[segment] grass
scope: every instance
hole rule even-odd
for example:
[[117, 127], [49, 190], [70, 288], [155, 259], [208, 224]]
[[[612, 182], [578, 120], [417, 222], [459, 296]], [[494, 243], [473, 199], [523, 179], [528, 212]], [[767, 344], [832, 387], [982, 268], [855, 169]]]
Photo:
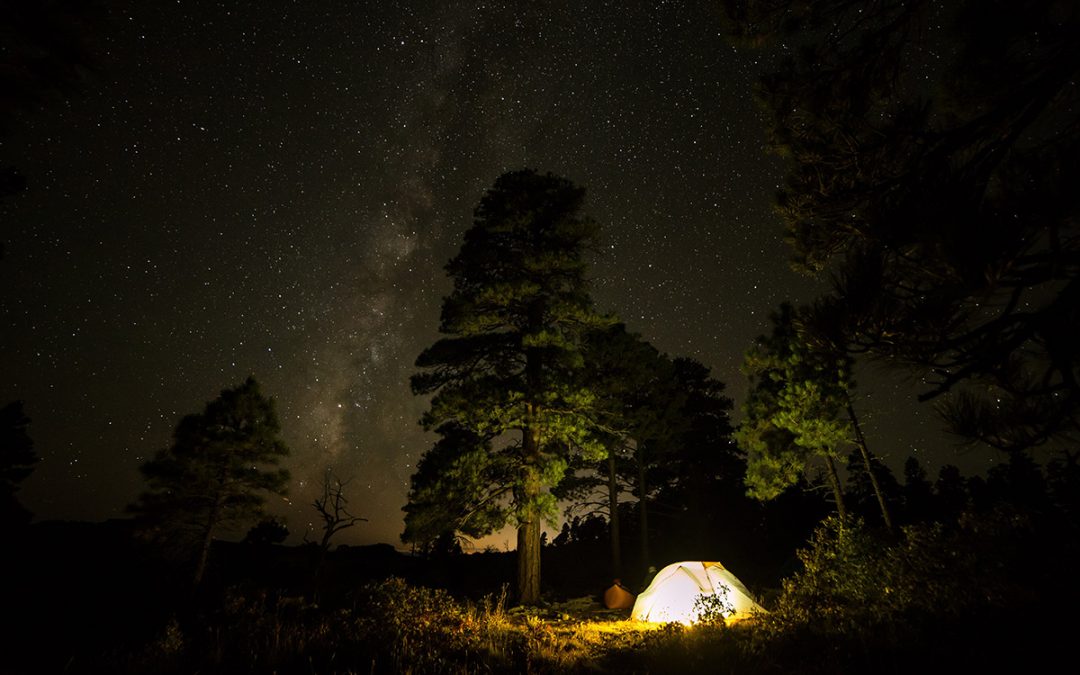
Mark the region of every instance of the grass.
[[1034, 664], [1070, 657], [1077, 624], [1072, 609], [1080, 595], [1072, 576], [1076, 558], [1070, 545], [1056, 555], [1038, 555], [1042, 566], [1022, 565], [1006, 554], [1053, 552], [1063, 546], [1055, 540], [1043, 547], [1012, 519], [985, 516], [972, 527], [910, 526], [884, 540], [853, 523], [825, 522], [800, 556], [802, 569], [785, 581], [766, 616], [730, 625], [717, 621], [691, 626], [629, 622], [626, 612], [604, 610], [592, 598], [580, 598], [539, 608], [507, 608], [505, 592], [471, 601], [392, 578], [335, 597], [336, 604], [323, 606], [258, 590], [230, 591], [162, 621], [153, 637], [113, 638], [63, 663], [64, 673], [307, 673], [323, 675], [365, 673], [774, 673], [1034, 672]]
[[[606, 611], [587, 597], [540, 608], [506, 608], [505, 597], [488, 597], [478, 601], [459, 601], [440, 590], [411, 586], [396, 578], [359, 589], [346, 607], [319, 607], [298, 599], [231, 593], [219, 607], [168, 619], [152, 639], [142, 644], [117, 644], [93, 654], [82, 654], [64, 664], [64, 673], [295, 673], [329, 675], [385, 673], [762, 673], [894, 673], [978, 666], [979, 672], [1005, 672], [1001, 667], [1033, 662], [1051, 644], [1066, 644], [1037, 626], [1022, 635], [998, 613], [956, 620], [912, 615], [910, 623], [897, 621], [869, 630], [833, 631], [827, 622], [780, 626], [773, 619], [744, 621], [729, 626], [720, 622], [690, 626], [629, 621], [625, 613]], [[1014, 641], [1027, 645], [1022, 651], [1008, 646]]]
[[506, 608], [505, 593], [475, 602], [457, 600], [440, 590], [411, 586], [395, 578], [359, 589], [349, 606], [328, 609], [291, 598], [276, 598], [259, 593], [249, 597], [230, 593], [218, 609], [170, 618], [154, 639], [143, 645], [118, 645], [99, 654], [79, 658], [65, 665], [65, 672], [170, 673], [317, 673], [321, 674], [388, 673], [524, 673], [671, 672], [722, 672], [706, 658], [732, 629], [716, 626], [695, 628], [630, 621], [627, 612], [608, 611], [587, 597], [538, 608]]

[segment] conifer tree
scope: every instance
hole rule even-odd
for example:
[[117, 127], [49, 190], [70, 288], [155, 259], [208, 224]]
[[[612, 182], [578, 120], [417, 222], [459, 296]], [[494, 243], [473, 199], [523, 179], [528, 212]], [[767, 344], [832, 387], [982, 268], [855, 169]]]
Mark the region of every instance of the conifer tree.
[[649, 538], [648, 502], [655, 487], [649, 476], [656, 467], [667, 437], [672, 434], [677, 420], [674, 414], [683, 398], [677, 385], [672, 361], [635, 333], [628, 332], [624, 324], [617, 324], [604, 330], [592, 332], [585, 341], [586, 366], [578, 375], [595, 393], [594, 415], [598, 439], [606, 449], [606, 456], [601, 463], [579, 462], [571, 467], [571, 474], [557, 492], [559, 498], [571, 502], [570, 510], [583, 510], [588, 513], [605, 512], [608, 516], [613, 578], [623, 577], [621, 555], [621, 525], [618, 505], [623, 492], [632, 492], [637, 498], [637, 516], [642, 565], [647, 565], [649, 560]]
[[193, 582], [199, 586], [205, 573], [213, 538], [225, 529], [252, 522], [263, 516], [264, 494], [285, 495], [289, 472], [278, 466], [282, 458], [289, 454], [288, 448], [278, 437], [280, 430], [272, 399], [263, 396], [255, 379], [251, 377], [235, 388], [223, 390], [218, 398], [206, 404], [203, 412], [184, 416], [174, 432], [172, 446], [160, 451], [140, 468], [150, 487], [129, 509], [168, 540], [195, 555]]
[[585, 255], [597, 232], [594, 221], [580, 215], [585, 190], [560, 177], [524, 170], [503, 174], [481, 200], [460, 251], [445, 267], [453, 282], [453, 292], [444, 299], [439, 330], [446, 336], [421, 353], [415, 365], [423, 370], [411, 378], [414, 394], [433, 394], [430, 408], [421, 421], [425, 428], [439, 431], [443, 438], [425, 457], [412, 481], [405, 538], [419, 537], [432, 523], [474, 533], [490, 531], [507, 520], [517, 527], [518, 598], [524, 605], [539, 602], [541, 520], [555, 518], [556, 500], [549, 490], [561, 481], [571, 456], [580, 453], [599, 459], [605, 450], [593, 436], [589, 413], [595, 395], [574, 374], [583, 364], [581, 341], [586, 332], [611, 322], [593, 309], [588, 290]]
[[33, 442], [27, 431], [30, 421], [24, 413], [22, 401], [14, 401], [0, 408], [0, 531], [26, 525], [33, 515], [21, 505], [16, 496], [20, 483], [32, 473], [35, 464], [41, 459], [34, 453]]
[[654, 562], [651, 558], [650, 543], [655, 527], [650, 528], [651, 505], [658, 504], [669, 513], [693, 513], [699, 520], [715, 500], [720, 482], [732, 477], [741, 482], [746, 467], [732, 441], [729, 414], [733, 402], [723, 394], [724, 384], [711, 377], [708, 367], [690, 358], [670, 358], [620, 324], [592, 334], [586, 342], [587, 365], [583, 372], [597, 394], [596, 414], [600, 438], [608, 448], [607, 458], [599, 463], [584, 463], [571, 467], [576, 471], [559, 487], [558, 496], [571, 504], [567, 510], [593, 514], [601, 512], [608, 516], [614, 577], [622, 576], [620, 536], [623, 530], [618, 507], [622, 493], [632, 493], [637, 499], [635, 506], [642, 572]]
[[730, 481], [740, 484], [745, 473], [745, 462], [732, 438], [733, 430], [730, 417], [734, 402], [724, 393], [727, 385], [712, 376], [709, 367], [687, 356], [674, 359], [674, 385], [679, 394], [680, 404], [674, 412], [675, 422], [670, 428], [672, 432], [666, 440], [664, 470], [658, 478], [662, 484], [663, 499], [697, 514], [705, 514], [720, 496], [718, 492]]
[[835, 464], [839, 456], [839, 447], [846, 439], [846, 430], [837, 421], [839, 410], [834, 398], [827, 395], [821, 388], [822, 372], [829, 364], [807, 361], [805, 351], [799, 349], [792, 316], [793, 308], [785, 302], [778, 314], [773, 314], [773, 333], [769, 336], [761, 336], [745, 356], [743, 370], [751, 381], [751, 389], [744, 407], [745, 416], [736, 433], [736, 440], [747, 454], [746, 481], [749, 495], [762, 500], [772, 499], [797, 483], [808, 465], [816, 458], [823, 461], [838, 513], [843, 518], [846, 513], [842, 488]]
[[846, 353], [810, 339], [791, 305], [784, 302], [779, 312], [772, 315], [773, 330], [770, 336], [761, 336], [745, 356], [744, 371], [751, 380], [751, 389], [745, 407], [745, 417], [736, 434], [736, 440], [748, 454], [746, 482], [751, 496], [761, 499], [771, 499], [798, 482], [805, 468], [816, 458], [824, 462], [828, 481], [841, 517], [846, 515], [843, 492], [836, 464], [844, 445], [852, 444], [856, 447], [887, 527], [892, 528], [891, 516], [851, 399], [853, 360]]
[[1080, 66], [1080, 15], [1075, 4], [1051, 0], [983, 1], [891, 0], [869, 3], [846, 0], [722, 0], [734, 34], [744, 42], [760, 43], [774, 37], [786, 54], [760, 82], [773, 149], [791, 161], [779, 202], [798, 266], [831, 281], [834, 289], [823, 302], [851, 349], [912, 367], [929, 386], [919, 399], [935, 400], [954, 434], [1009, 451], [1055, 442], [1075, 446], [1080, 418], [1080, 218], [1080, 112], [1075, 95]]

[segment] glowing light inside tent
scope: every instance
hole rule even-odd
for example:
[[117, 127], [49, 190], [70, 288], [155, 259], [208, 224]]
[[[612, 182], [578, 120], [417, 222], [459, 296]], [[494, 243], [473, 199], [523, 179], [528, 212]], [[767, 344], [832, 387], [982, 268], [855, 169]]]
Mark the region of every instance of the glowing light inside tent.
[[[765, 610], [753, 600], [745, 586], [719, 563], [690, 561], [672, 564], [659, 571], [648, 588], [638, 596], [631, 615], [632, 619], [653, 622], [676, 622], [688, 625], [698, 622], [706, 606], [711, 609], [721, 605], [731, 610], [724, 615], [727, 621], [738, 620]], [[713, 603], [707, 601], [712, 598], [718, 598]]]

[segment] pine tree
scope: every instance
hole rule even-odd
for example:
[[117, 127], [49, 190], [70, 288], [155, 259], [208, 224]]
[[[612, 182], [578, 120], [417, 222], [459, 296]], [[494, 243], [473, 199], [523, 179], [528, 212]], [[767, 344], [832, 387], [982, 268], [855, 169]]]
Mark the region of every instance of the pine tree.
[[459, 532], [470, 537], [479, 537], [501, 528], [509, 517], [506, 501], [512, 493], [516, 480], [508, 453], [494, 451], [491, 442], [462, 426], [452, 422], [440, 426], [436, 431], [441, 438], [419, 460], [416, 471], [411, 478], [411, 487], [406, 505], [405, 528], [402, 539], [426, 549], [442, 536]]
[[734, 436], [748, 457], [746, 481], [749, 495], [762, 500], [772, 499], [799, 481], [807, 467], [815, 458], [823, 461], [838, 513], [843, 518], [846, 514], [842, 488], [836, 466], [840, 447], [848, 438], [846, 426], [840, 420], [840, 407], [835, 396], [824, 388], [838, 379], [832, 371], [844, 364], [821, 362], [800, 346], [795, 330], [792, 307], [785, 303], [779, 313], [772, 315], [773, 330], [771, 335], [758, 337], [757, 344], [745, 354], [743, 369], [752, 383], [744, 409], [744, 418]]
[[745, 417], [736, 434], [736, 440], [748, 454], [746, 482], [751, 495], [760, 499], [771, 499], [798, 482], [807, 465], [816, 458], [824, 462], [828, 481], [841, 517], [845, 515], [843, 492], [836, 464], [844, 446], [850, 444], [856, 447], [887, 527], [892, 528], [892, 518], [851, 399], [853, 359], [844, 352], [808, 333], [792, 306], [786, 303], [772, 316], [773, 330], [772, 335], [759, 337], [756, 346], [747, 351], [743, 369], [751, 380], [751, 389], [745, 407]]
[[193, 583], [199, 586], [207, 568], [212, 540], [223, 530], [255, 521], [263, 514], [264, 494], [285, 495], [289, 472], [277, 466], [290, 451], [278, 437], [280, 430], [272, 399], [263, 397], [255, 380], [250, 378], [235, 388], [223, 390], [218, 398], [206, 404], [203, 412], [184, 416], [174, 432], [172, 446], [160, 451], [140, 468], [150, 487], [129, 509], [168, 539], [195, 556]]
[[776, 36], [788, 54], [761, 80], [759, 92], [768, 111], [771, 145], [791, 162], [779, 203], [798, 266], [832, 280], [834, 289], [827, 300], [832, 320], [849, 339], [849, 348], [911, 367], [930, 387], [919, 398], [936, 400], [953, 433], [1006, 450], [1029, 448], [1055, 440], [1075, 445], [1080, 414], [1080, 209], [1080, 113], [1074, 96], [1080, 68], [1080, 13], [1073, 4], [1050, 0], [1018, 0], [1014, 2], [895, 0], [866, 3], [843, 0], [723, 0], [737, 36], [754, 42]]
[[929, 521], [934, 515], [934, 499], [933, 486], [928, 479], [926, 471], [915, 456], [910, 456], [905, 460], [904, 469], [904, 484], [902, 490], [904, 508], [906, 519], [909, 523], [917, 523]]
[[565, 179], [524, 170], [503, 174], [481, 200], [460, 252], [445, 267], [454, 284], [452, 293], [444, 299], [439, 330], [446, 336], [420, 354], [415, 365], [423, 370], [411, 378], [414, 394], [433, 394], [430, 408], [421, 421], [426, 429], [439, 431], [442, 438], [425, 457], [413, 478], [406, 518], [405, 540], [416, 541], [450, 529], [474, 533], [489, 532], [508, 520], [518, 528], [518, 601], [530, 605], [539, 601], [541, 520], [555, 518], [556, 502], [549, 489], [559, 483], [571, 458], [578, 453], [598, 459], [605, 450], [595, 438], [589, 412], [596, 396], [574, 374], [583, 366], [582, 335], [611, 321], [594, 311], [587, 286], [585, 255], [596, 234], [595, 222], [579, 215], [585, 192]]
[[733, 478], [740, 483], [746, 467], [732, 441], [729, 415], [733, 402], [723, 394], [724, 384], [711, 377], [707, 367], [691, 358], [670, 358], [621, 324], [589, 336], [586, 345], [586, 367], [582, 373], [597, 394], [597, 413], [601, 439], [609, 450], [603, 462], [573, 466], [574, 473], [559, 487], [558, 498], [571, 503], [568, 512], [602, 513], [608, 516], [614, 578], [623, 576], [620, 540], [623, 528], [618, 505], [624, 492], [637, 498], [633, 508], [637, 522], [642, 572], [652, 564], [650, 545], [656, 530], [649, 518], [654, 506], [674, 516], [690, 512], [699, 522], [716, 502], [719, 483]]
[[663, 472], [657, 477], [662, 489], [661, 500], [670, 502], [700, 518], [707, 518], [723, 487], [731, 483], [740, 484], [745, 473], [745, 462], [732, 438], [733, 430], [730, 417], [734, 402], [724, 394], [727, 385], [711, 376], [709, 367], [693, 359], [681, 357], [674, 360], [674, 384], [681, 397], [679, 408], [674, 411], [675, 422], [670, 427], [672, 432], [665, 442]]
[[23, 402], [15, 401], [0, 408], [0, 531], [6, 531], [12, 528], [26, 525], [33, 515], [21, 505], [16, 496], [20, 484], [32, 471], [39, 458], [34, 451], [32, 440], [27, 432], [30, 421], [23, 412]]
[[636, 509], [641, 550], [641, 564], [647, 567], [650, 557], [649, 503], [663, 483], [652, 479], [656, 473], [664, 473], [665, 453], [671, 450], [669, 438], [678, 431], [681, 420], [677, 413], [686, 397], [677, 379], [674, 363], [637, 334], [628, 332], [622, 323], [591, 333], [585, 343], [586, 366], [578, 375], [596, 394], [594, 409], [598, 440], [606, 447], [606, 457], [599, 463], [580, 462], [572, 467], [572, 474], [558, 490], [559, 499], [571, 501], [570, 510], [584, 510], [588, 513], [606, 512], [609, 523], [613, 578], [622, 577], [620, 499], [622, 493], [631, 492], [637, 499]]
[[607, 516], [610, 548], [612, 578], [620, 578], [623, 574], [620, 512], [619, 505], [622, 494], [631, 490], [637, 476], [629, 457], [634, 448], [634, 437], [640, 429], [646, 401], [656, 384], [658, 372], [667, 362], [654, 347], [620, 323], [587, 335], [584, 344], [585, 367], [578, 374], [581, 381], [595, 392], [595, 420], [598, 427], [597, 440], [603, 444], [606, 456], [599, 462], [585, 461], [582, 457], [568, 468], [567, 476], [554, 492], [560, 501], [569, 502], [566, 515], [576, 511], [592, 514], [602, 513]]

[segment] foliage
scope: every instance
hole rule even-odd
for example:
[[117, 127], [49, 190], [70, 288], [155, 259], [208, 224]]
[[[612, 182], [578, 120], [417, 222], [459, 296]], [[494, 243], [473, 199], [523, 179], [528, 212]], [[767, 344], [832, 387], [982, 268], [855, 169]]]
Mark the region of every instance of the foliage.
[[588, 293], [585, 256], [595, 236], [596, 223], [579, 215], [585, 192], [565, 179], [524, 170], [501, 175], [483, 197], [459, 253], [445, 267], [454, 284], [452, 293], [444, 299], [439, 330], [446, 336], [422, 352], [415, 364], [422, 370], [412, 377], [413, 392], [432, 395], [431, 405], [421, 422], [443, 436], [413, 477], [406, 519], [405, 541], [423, 541], [448, 530], [486, 532], [509, 520], [519, 527], [519, 592], [526, 603], [539, 599], [539, 544], [541, 519], [554, 520], [557, 511], [550, 489], [561, 481], [572, 457], [578, 453], [598, 459], [605, 452], [594, 436], [589, 412], [596, 394], [575, 375], [583, 364], [582, 335], [611, 321], [595, 312]]
[[289, 472], [277, 466], [290, 451], [278, 437], [280, 430], [272, 399], [263, 397], [255, 380], [250, 378], [235, 388], [223, 390], [218, 398], [206, 404], [203, 412], [184, 416], [174, 432], [172, 446], [160, 451], [140, 468], [150, 487], [130, 508], [155, 535], [196, 554], [195, 583], [201, 581], [212, 539], [221, 530], [261, 517], [265, 494], [285, 495]]
[[750, 378], [751, 388], [744, 407], [745, 417], [735, 434], [735, 439], [747, 454], [746, 484], [750, 495], [763, 500], [771, 499], [798, 482], [808, 464], [816, 457], [831, 461], [837, 458], [840, 447], [852, 438], [851, 423], [844, 415], [851, 382], [851, 357], [815, 348], [800, 334], [795, 309], [786, 302], [771, 318], [774, 327], [770, 336], [760, 336], [744, 358], [743, 371]]
[[[623, 494], [630, 493], [638, 499], [633, 509], [639, 528], [638, 537], [641, 542], [651, 541], [656, 528], [646, 532], [648, 510], [657, 506], [666, 517], [691, 512], [698, 523], [709, 515], [724, 482], [743, 477], [744, 463], [731, 439], [730, 411], [734, 403], [724, 393], [725, 385], [711, 376], [709, 368], [690, 358], [669, 358], [621, 324], [589, 335], [586, 344], [586, 364], [580, 376], [590, 381], [597, 394], [596, 408], [600, 438], [608, 448], [608, 457], [602, 462], [581, 462], [571, 466], [572, 472], [555, 493], [560, 499], [569, 503], [566, 513], [605, 514], [611, 526], [613, 557], [618, 543], [615, 539]], [[646, 546], [642, 553], [642, 567], [647, 566], [650, 555]], [[622, 575], [619, 564], [613, 564], [614, 576]]]
[[357, 628], [388, 652], [389, 663], [396, 672], [436, 672], [448, 661], [466, 664], [471, 660], [469, 653], [474, 640], [498, 647], [502, 637], [498, 635], [503, 613], [502, 600], [493, 605], [488, 600], [484, 619], [478, 621], [476, 613], [458, 603], [444, 591], [410, 586], [400, 579], [392, 578], [387, 581], [369, 586], [364, 591], [364, 600], [367, 610], [359, 619]]
[[404, 508], [406, 514], [403, 541], [422, 543], [433, 541], [444, 533], [458, 531], [470, 536], [478, 537], [500, 528], [507, 520], [508, 512], [504, 502], [512, 491], [515, 479], [511, 469], [512, 461], [503, 454], [492, 451], [491, 442], [457, 424], [445, 424], [437, 430], [441, 438], [422, 456], [412, 477], [408, 503]]
[[759, 42], [774, 36], [791, 50], [761, 82], [760, 93], [769, 111], [772, 147], [791, 160], [779, 203], [799, 267], [832, 279], [834, 291], [815, 305], [819, 325], [831, 325], [849, 347], [915, 368], [932, 385], [922, 399], [953, 393], [939, 405], [954, 432], [1005, 449], [1018, 449], [1054, 440], [1075, 440], [1080, 407], [1080, 244], [1076, 185], [1080, 183], [1080, 129], [1075, 82], [1080, 62], [1075, 36], [1080, 30], [1080, 13], [1055, 0], [1013, 2], [890, 0], [868, 4], [842, 0], [724, 0], [738, 38]]
[[284, 518], [276, 516], [267, 516], [259, 520], [248, 532], [243, 540], [248, 543], [259, 545], [279, 544], [285, 541], [290, 534]]
[[887, 464], [881, 461], [872, 461], [874, 473], [872, 482], [866, 464], [858, 449], [853, 449], [846, 459], [845, 498], [854, 513], [864, 518], [870, 523], [877, 525], [881, 523], [882, 518], [876, 492], [879, 490], [887, 502], [899, 505], [903, 499], [901, 486]]
[[[738, 672], [740, 647], [721, 624], [705, 624], [689, 629], [677, 624], [662, 627], [625, 621], [617, 617], [592, 617], [594, 601], [568, 602], [552, 611], [505, 608], [505, 591], [499, 596], [487, 596], [476, 603], [462, 602], [439, 590], [413, 586], [395, 577], [360, 588], [351, 607], [324, 609], [295, 598], [259, 593], [244, 595], [232, 590], [221, 607], [187, 620], [170, 618], [144, 648], [129, 655], [108, 655], [100, 660], [76, 663], [71, 672], [151, 672], [256, 673], [260, 672], [379, 673], [516, 673], [665, 672]], [[721, 653], [729, 655], [726, 664], [710, 660]]]
[[733, 431], [730, 416], [734, 403], [725, 393], [726, 385], [712, 376], [709, 368], [694, 359], [682, 357], [674, 359], [672, 386], [665, 392], [673, 401], [673, 410], [667, 413], [666, 434], [657, 438], [656, 442], [661, 448], [658, 470], [650, 477], [650, 481], [657, 484], [661, 493], [659, 499], [670, 504], [681, 505], [682, 509], [694, 513], [707, 512], [709, 503], [716, 497], [716, 493], [741, 480], [745, 472], [745, 461], [732, 437]]
[[557, 491], [558, 498], [571, 501], [570, 511], [590, 508], [611, 513], [607, 494], [597, 502], [595, 492], [607, 490], [609, 473], [608, 460], [614, 457], [618, 492], [632, 491], [637, 480], [637, 465], [631, 456], [639, 444], [648, 444], [655, 438], [663, 435], [670, 422], [665, 416], [679, 396], [674, 387], [672, 362], [638, 334], [629, 332], [622, 323], [587, 333], [583, 345], [583, 367], [577, 374], [583, 386], [589, 386], [596, 395], [591, 410], [597, 440], [605, 446], [604, 456], [600, 459], [580, 457], [570, 468], [571, 473]]
[[766, 620], [775, 630], [808, 629], [818, 633], [854, 634], [874, 630], [876, 625], [893, 628], [922, 617], [962, 617], [986, 610], [1020, 606], [1027, 600], [1023, 586], [1025, 579], [1012, 578], [1021, 571], [1014, 561], [1021, 551], [1014, 552], [1012, 561], [1006, 553], [1022, 542], [1027, 534], [1027, 523], [1006, 509], [968, 517], [954, 528], [937, 523], [905, 526], [896, 542], [881, 541], [856, 519], [827, 518], [816, 531], [807, 547], [797, 554], [804, 569], [783, 582], [783, 592]]
[[15, 495], [21, 482], [30, 475], [35, 465], [40, 459], [34, 451], [33, 442], [27, 431], [30, 421], [24, 413], [22, 401], [15, 401], [0, 408], [0, 530], [6, 530], [12, 527], [24, 525], [29, 522], [31, 515], [18, 501]]
[[699, 596], [695, 599], [692, 610], [695, 624], [701, 624], [721, 626], [726, 625], [726, 619], [735, 613], [734, 607], [728, 598], [728, 591], [726, 587], [713, 594]]

